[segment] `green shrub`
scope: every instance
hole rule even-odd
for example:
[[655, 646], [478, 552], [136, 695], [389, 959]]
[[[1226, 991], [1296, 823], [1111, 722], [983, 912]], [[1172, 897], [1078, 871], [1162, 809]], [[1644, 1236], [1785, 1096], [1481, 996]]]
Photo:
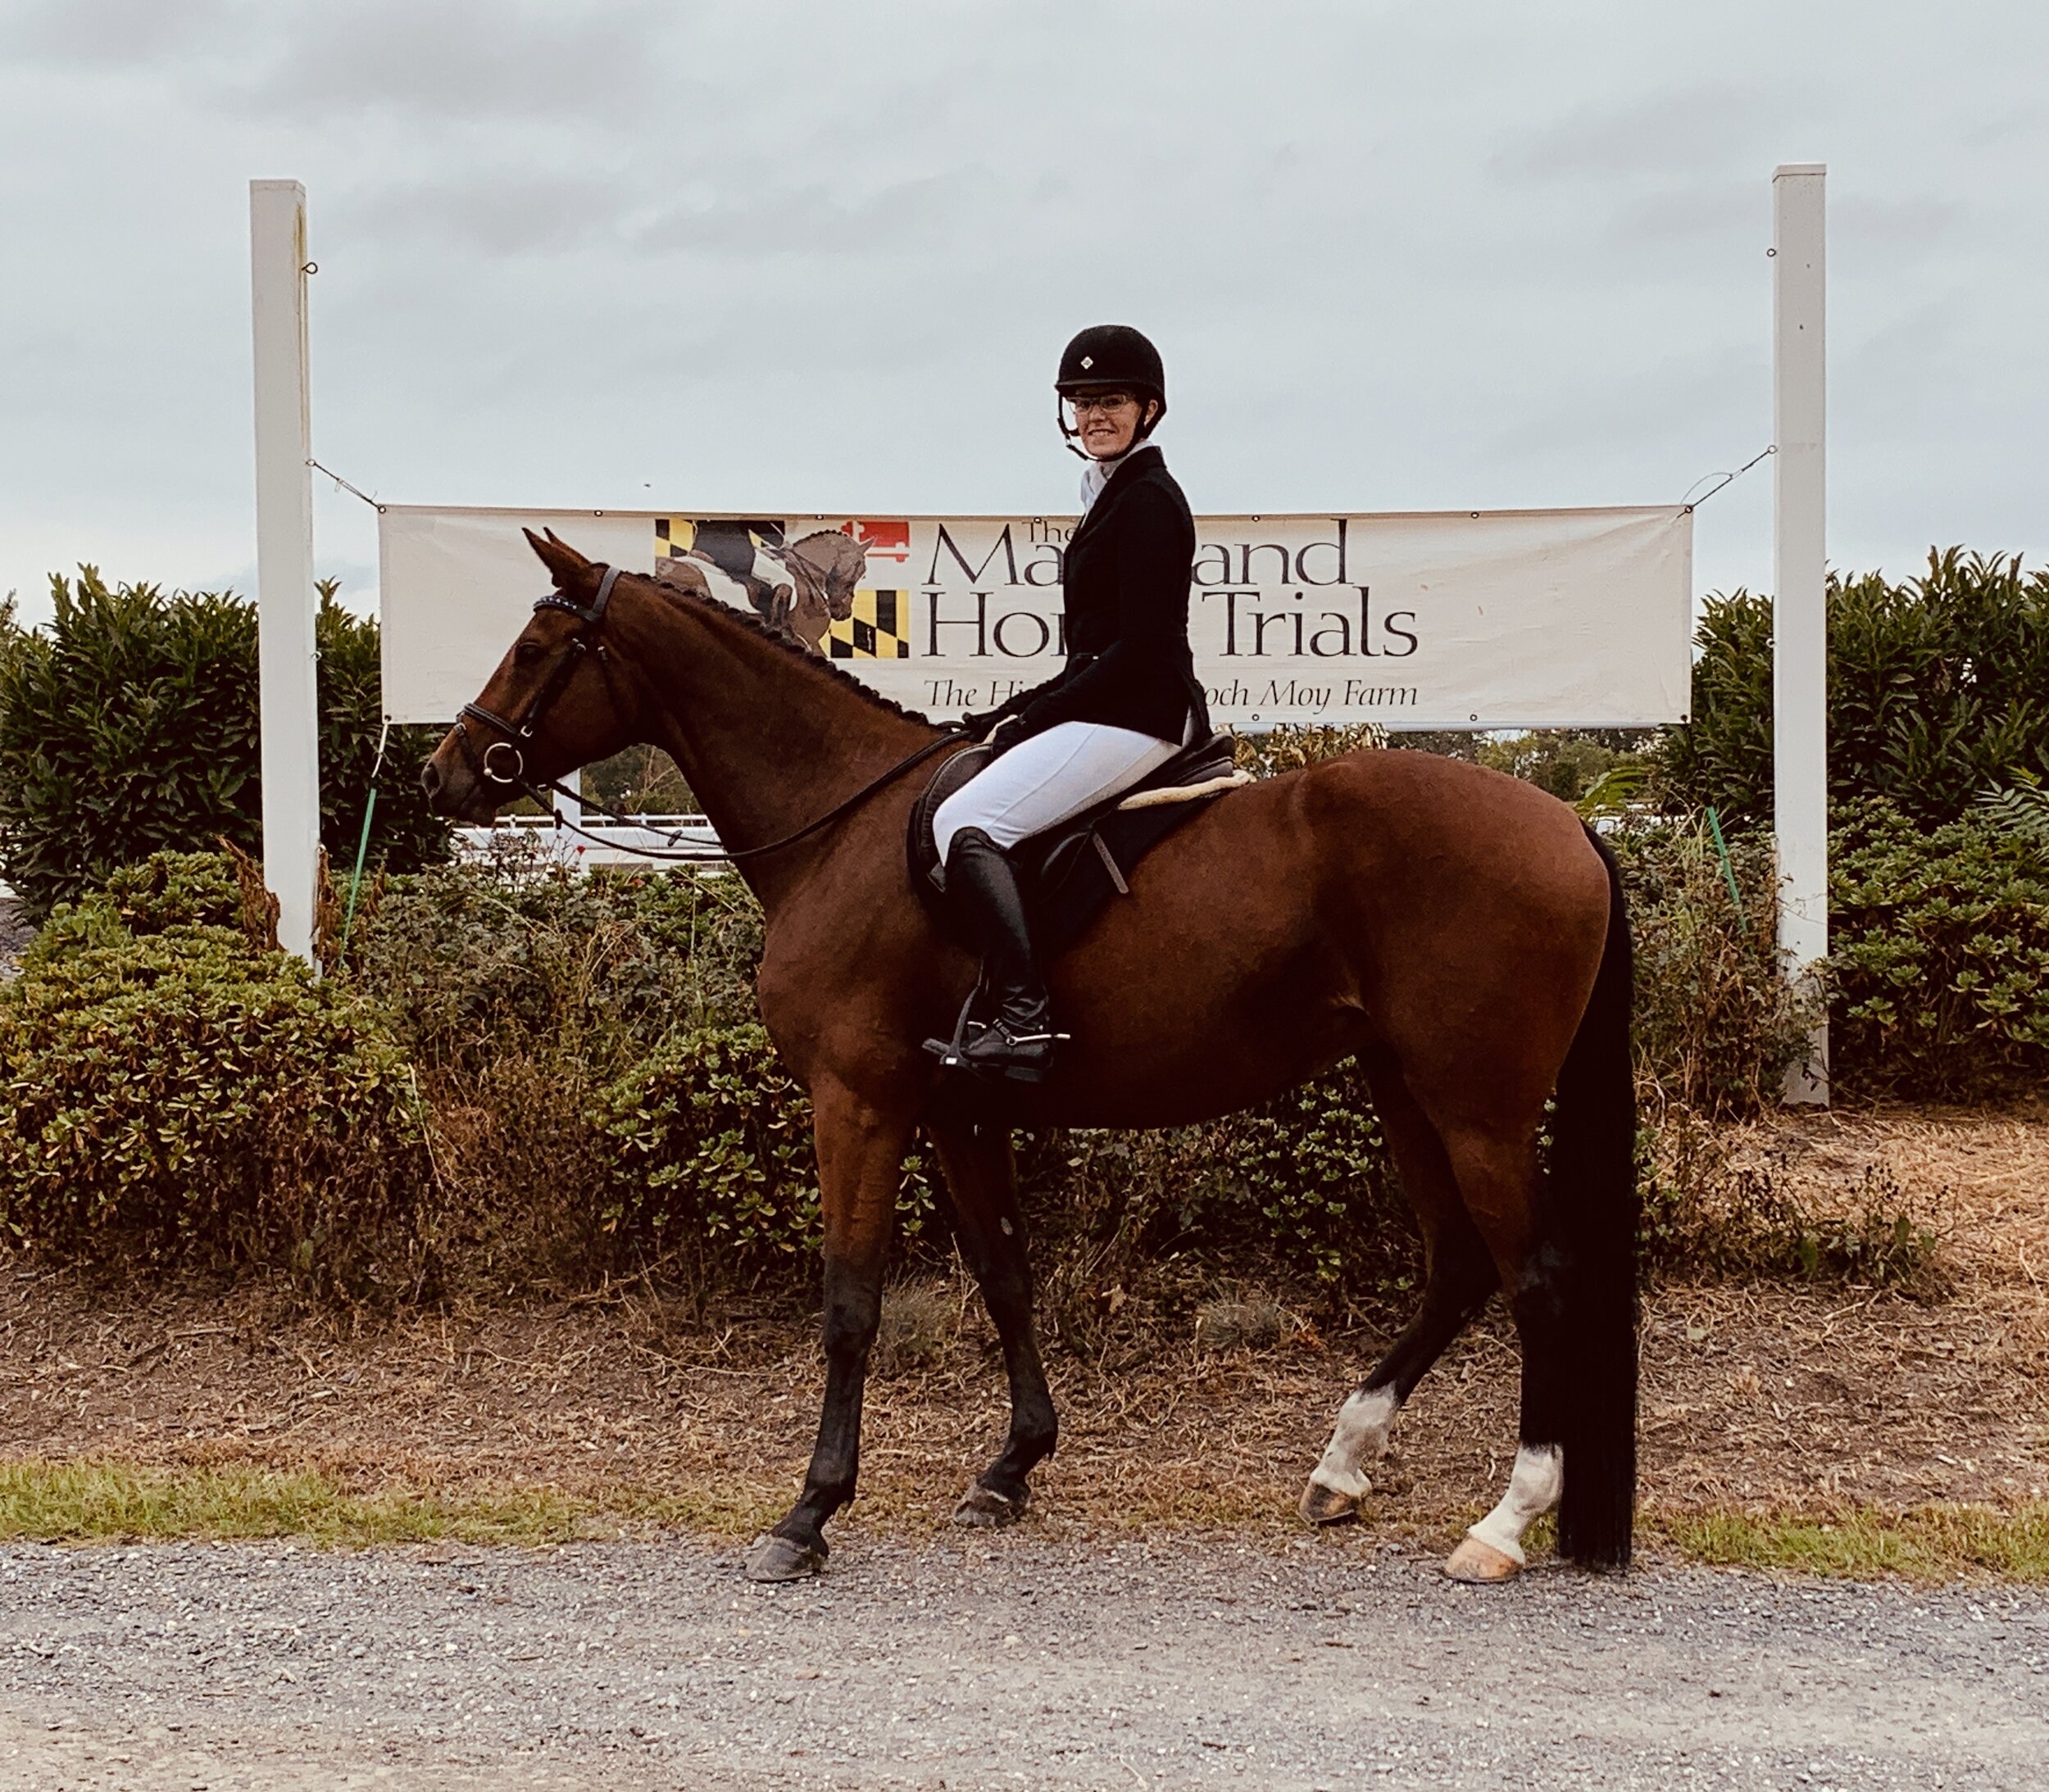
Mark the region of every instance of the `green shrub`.
[[1341, 726], [1283, 725], [1263, 733], [1235, 737], [1233, 760], [1238, 767], [1260, 777], [1275, 775], [1360, 749], [1384, 747], [1388, 742], [1385, 731], [1374, 724]]
[[0, 1073], [7, 1096], [0, 1116], [0, 1219], [21, 1246], [71, 1261], [147, 1266], [276, 1263], [321, 1286], [355, 1290], [405, 1277], [409, 1243], [402, 1223], [428, 1175], [416, 1098], [405, 1062], [376, 1008], [283, 953], [253, 950], [241, 928], [219, 924], [220, 882], [194, 865], [157, 862], [119, 894], [102, 893], [58, 914], [28, 952], [20, 977], [0, 988]]
[[232, 861], [221, 853], [158, 851], [145, 860], [117, 867], [108, 877], [97, 901], [112, 909], [129, 932], [140, 936], [181, 924], [235, 928], [243, 925], [243, 894]]
[[384, 762], [376, 780], [377, 801], [368, 847], [368, 864], [402, 873], [443, 862], [452, 850], [448, 823], [432, 812], [420, 781], [420, 770], [448, 732], [444, 726], [402, 726], [384, 735], [380, 631], [376, 619], [356, 616], [337, 601], [338, 581], [322, 580], [316, 624], [318, 658], [319, 752], [321, 771], [321, 839], [334, 865], [353, 868], [380, 740], [384, 743]]
[[[1727, 874], [1706, 825], [1649, 821], [1620, 828], [1606, 837], [1617, 857], [1631, 911], [1636, 972], [1633, 1024], [1639, 1096], [1652, 1117], [1675, 1107], [1718, 1119], [1747, 1116], [1777, 1105], [1786, 1070], [1801, 1058], [1820, 1012], [1813, 995], [1790, 986], [1782, 974], [1776, 937], [1775, 860], [1768, 836], [1739, 837], [1729, 842]], [[1733, 876], [1740, 904], [1730, 896], [1728, 877]]]
[[1969, 1099], [2042, 1084], [2049, 1073], [2049, 846], [1977, 813], [1930, 829], [1888, 802], [1870, 801], [1847, 806], [1831, 837], [1832, 973], [1837, 989], [1832, 1050], [1838, 1076], [1859, 1093]]
[[1044, 1134], [1024, 1153], [1025, 1191], [1034, 1231], [1041, 1238], [1047, 1322], [1069, 1349], [1099, 1355], [1115, 1333], [1137, 1322], [1124, 1311], [1129, 1295], [1182, 1330], [1220, 1275], [1250, 1274], [1304, 1289], [1326, 1313], [1352, 1316], [1417, 1284], [1422, 1252], [1412, 1214], [1400, 1190], [1357, 1064], [1350, 1061], [1257, 1107], [1200, 1125], [1147, 1132], [1088, 1131]]
[[[225, 593], [166, 594], [152, 585], [109, 587], [88, 566], [76, 581], [52, 578], [53, 620], [48, 629], [11, 636], [0, 649], [0, 870], [36, 918], [98, 886], [112, 869], [161, 849], [209, 850], [223, 837], [250, 851], [259, 845], [261, 814], [256, 620], [253, 606]], [[353, 863], [381, 722], [376, 625], [341, 610], [328, 589], [318, 616], [323, 839], [336, 863]], [[416, 771], [437, 730], [396, 731], [382, 779], [373, 848], [379, 861], [404, 869], [446, 855], [447, 828], [428, 813]]]
[[[820, 1200], [808, 1099], [781, 1065], [764, 1028], [750, 1025], [676, 1034], [597, 1097], [591, 1118], [608, 1170], [610, 1196], [602, 1214], [603, 1231], [633, 1252], [658, 1259], [683, 1248], [701, 1261], [741, 1272], [816, 1250], [820, 1241]], [[908, 1157], [896, 1209], [903, 1235], [915, 1238], [934, 1208], [920, 1156]]]
[[[2049, 571], [2022, 572], [2019, 557], [1969, 556], [1956, 548], [1931, 553], [1926, 576], [1896, 584], [1875, 574], [1828, 582], [1829, 789], [1834, 805], [1881, 796], [1923, 823], [1954, 820], [1987, 784], [2008, 780], [2014, 768], [2049, 774]], [[1771, 607], [1770, 598], [1741, 591], [1710, 599], [1697, 634], [1692, 723], [1670, 730], [1661, 751], [1664, 800], [1671, 806], [1716, 805], [1730, 824], [1768, 823], [1773, 809]]]
[[602, 1089], [650, 1055], [671, 1032], [753, 1021], [752, 982], [761, 943], [760, 908], [738, 878], [703, 872], [596, 872], [580, 878], [553, 867], [513, 861], [484, 865], [450, 865], [382, 881], [359, 914], [343, 973], [386, 1010], [434, 1109], [446, 1259], [472, 1285], [496, 1290], [538, 1282], [577, 1285], [641, 1250], [643, 1240], [620, 1235], [602, 1218], [614, 1189], [590, 1114]]
[[1974, 798], [1970, 812], [1972, 818], [1995, 832], [2049, 848], [2049, 783], [2024, 768], [2013, 768], [2011, 784], [1989, 786]]
[[1402, 1196], [1361, 1070], [1351, 1060], [1261, 1105], [1199, 1127], [1201, 1159], [1186, 1187], [1177, 1218], [1188, 1232], [1213, 1242], [1252, 1247], [1294, 1275], [1306, 1273], [1328, 1287], [1347, 1282], [1368, 1288], [1406, 1283], [1420, 1265], [1420, 1246], [1411, 1213]]
[[761, 908], [743, 882], [727, 873], [597, 869], [580, 877], [557, 868], [456, 864], [387, 881], [371, 910], [359, 919], [348, 972], [391, 1010], [407, 1050], [426, 1070], [473, 1069], [513, 1051], [576, 1058], [604, 1079], [652, 1049], [672, 1030], [740, 1024], [756, 1018], [752, 986], [761, 946]]

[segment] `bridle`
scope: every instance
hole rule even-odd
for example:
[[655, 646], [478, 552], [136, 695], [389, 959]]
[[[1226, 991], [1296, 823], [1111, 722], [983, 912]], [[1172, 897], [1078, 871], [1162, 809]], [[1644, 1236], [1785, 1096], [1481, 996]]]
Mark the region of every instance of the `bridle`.
[[[610, 678], [607, 650], [597, 637], [621, 569], [607, 566], [593, 602], [585, 607], [553, 591], [534, 601], [533, 613], [557, 609], [576, 617], [580, 625], [566, 642], [516, 720], [501, 717], [474, 701], [463, 705], [455, 724], [474, 771], [488, 781], [510, 787], [525, 787], [525, 747], [533, 742], [544, 716], [588, 654], [594, 651]], [[487, 744], [479, 755], [472, 741], [468, 724], [473, 719], [497, 730], [501, 737]], [[501, 769], [497, 758], [501, 754], [510, 754], [510, 770]]]
[[[534, 601], [534, 613], [557, 609], [578, 618], [579, 624], [516, 719], [507, 719], [474, 702], [465, 704], [455, 723], [464, 755], [475, 774], [491, 783], [520, 791], [551, 814], [556, 823], [599, 844], [613, 845], [567, 819], [543, 794], [543, 790], [621, 822], [634, 823], [638, 819], [595, 801], [552, 778], [533, 780], [526, 774], [525, 749], [535, 740], [549, 709], [588, 655], [594, 655], [610, 691], [612, 686], [609, 656], [599, 636], [620, 569], [607, 565], [593, 602], [584, 606], [554, 591]], [[720, 863], [762, 856], [796, 844], [841, 819], [895, 778], [944, 748], [958, 743], [965, 733], [956, 726], [902, 760], [821, 816], [781, 839], [752, 847], [713, 851], [634, 848], [637, 855], [663, 860]], [[478, 751], [468, 724], [473, 720], [495, 730], [500, 737]], [[498, 760], [501, 754], [510, 755], [507, 770]], [[684, 837], [673, 832], [666, 837], [672, 844]]]

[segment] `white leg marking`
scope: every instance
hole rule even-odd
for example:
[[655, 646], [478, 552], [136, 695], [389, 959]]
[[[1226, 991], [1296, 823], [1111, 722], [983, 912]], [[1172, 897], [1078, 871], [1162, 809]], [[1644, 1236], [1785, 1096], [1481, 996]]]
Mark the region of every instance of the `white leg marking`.
[[1519, 1447], [1506, 1492], [1495, 1508], [1468, 1531], [1469, 1535], [1503, 1553], [1520, 1566], [1526, 1563], [1520, 1538], [1534, 1519], [1557, 1505], [1562, 1490], [1562, 1446]]
[[1353, 1392], [1343, 1404], [1327, 1449], [1310, 1478], [1312, 1482], [1350, 1499], [1364, 1498], [1371, 1490], [1370, 1478], [1362, 1471], [1386, 1454], [1398, 1403], [1390, 1388]]

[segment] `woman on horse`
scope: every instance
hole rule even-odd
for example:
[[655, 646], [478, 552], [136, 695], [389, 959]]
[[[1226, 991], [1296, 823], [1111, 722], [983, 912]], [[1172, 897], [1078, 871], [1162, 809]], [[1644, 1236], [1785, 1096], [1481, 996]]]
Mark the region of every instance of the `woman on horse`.
[[1043, 975], [1034, 951], [1011, 851], [1024, 841], [1130, 788], [1189, 743], [1209, 737], [1208, 715], [1188, 645], [1189, 588], [1197, 539], [1188, 504], [1150, 437], [1166, 411], [1163, 365], [1156, 347], [1134, 328], [1101, 324], [1079, 333], [1062, 356], [1056, 383], [1061, 429], [1071, 449], [1088, 460], [1080, 485], [1084, 515], [1066, 547], [1063, 571], [1067, 662], [1059, 674], [963, 723], [1001, 755], [938, 808], [934, 826], [950, 898], [984, 946], [984, 982], [993, 1010], [962, 1050], [970, 1068], [1031, 1082], [1044, 1077], [1056, 1039]]

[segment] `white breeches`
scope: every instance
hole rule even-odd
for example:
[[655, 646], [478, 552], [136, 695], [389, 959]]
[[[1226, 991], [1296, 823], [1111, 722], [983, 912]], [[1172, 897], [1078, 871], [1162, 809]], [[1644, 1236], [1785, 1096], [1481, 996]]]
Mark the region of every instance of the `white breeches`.
[[979, 828], [1005, 851], [1129, 787], [1180, 751], [1179, 746], [1137, 732], [1097, 723], [1061, 723], [1011, 747], [940, 805], [934, 818], [935, 841], [943, 863], [956, 834], [965, 828]]

